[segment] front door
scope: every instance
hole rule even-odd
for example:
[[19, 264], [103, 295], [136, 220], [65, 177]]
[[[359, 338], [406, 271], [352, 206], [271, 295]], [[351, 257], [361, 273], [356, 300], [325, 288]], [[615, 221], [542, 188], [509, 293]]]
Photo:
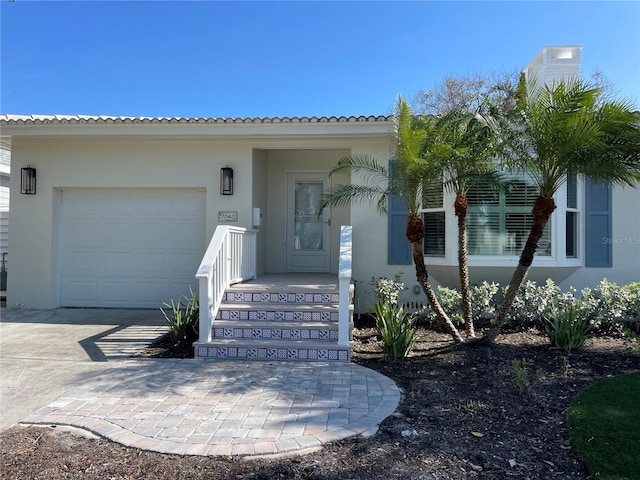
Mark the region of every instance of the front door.
[[286, 244], [287, 272], [330, 272], [330, 216], [327, 210], [320, 217], [318, 214], [325, 186], [326, 173], [289, 173], [287, 184], [287, 239]]

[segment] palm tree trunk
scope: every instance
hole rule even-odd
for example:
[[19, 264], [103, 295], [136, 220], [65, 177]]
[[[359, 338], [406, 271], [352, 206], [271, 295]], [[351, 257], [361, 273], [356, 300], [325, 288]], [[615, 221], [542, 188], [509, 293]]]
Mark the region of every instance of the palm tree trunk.
[[483, 342], [494, 343], [496, 338], [507, 319], [507, 315], [511, 307], [520, 287], [524, 280], [532, 264], [539, 241], [542, 237], [544, 229], [551, 215], [556, 208], [554, 198], [541, 195], [536, 199], [532, 212], [533, 219], [529, 235], [520, 257], [519, 263], [515, 270], [504, 297], [501, 305], [490, 329], [483, 338]]
[[414, 213], [410, 213], [408, 218], [406, 235], [412, 246], [412, 253], [416, 271], [416, 277], [438, 319], [442, 321], [456, 343], [462, 343], [464, 340], [457, 329], [440, 304], [433, 288], [429, 280], [426, 265], [424, 261], [423, 246], [422, 241], [424, 237], [424, 225], [419, 214]]
[[465, 329], [467, 337], [475, 337], [469, 280], [467, 240], [467, 226], [466, 222], [468, 202], [465, 193], [457, 195], [454, 204], [455, 214], [458, 219], [458, 261], [459, 275], [461, 286], [461, 294], [463, 318], [465, 323]]

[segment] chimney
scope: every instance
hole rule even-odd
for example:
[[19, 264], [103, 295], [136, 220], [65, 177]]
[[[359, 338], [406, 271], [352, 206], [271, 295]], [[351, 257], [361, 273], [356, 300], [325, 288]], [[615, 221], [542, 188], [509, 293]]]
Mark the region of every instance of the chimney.
[[523, 71], [527, 79], [532, 77], [536, 78], [538, 85], [553, 85], [571, 78], [580, 78], [580, 63], [582, 46], [577, 45], [575, 46], [545, 46], [532, 61], [527, 66]]

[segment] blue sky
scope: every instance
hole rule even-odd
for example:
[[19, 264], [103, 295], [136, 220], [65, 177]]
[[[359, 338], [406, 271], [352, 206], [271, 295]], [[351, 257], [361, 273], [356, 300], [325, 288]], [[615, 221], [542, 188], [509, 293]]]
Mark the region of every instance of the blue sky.
[[269, 2], [155, 1], [129, 2], [0, 0], [1, 33], [0, 112], [15, 114], [89, 114], [94, 115], [242, 117], [265, 116], [375, 115], [388, 113], [398, 92], [412, 98], [419, 89], [431, 89], [446, 75], [479, 72], [520, 70], [546, 45], [583, 45], [582, 72], [587, 76], [600, 69], [622, 97], [640, 106], [640, 2], [457, 2]]

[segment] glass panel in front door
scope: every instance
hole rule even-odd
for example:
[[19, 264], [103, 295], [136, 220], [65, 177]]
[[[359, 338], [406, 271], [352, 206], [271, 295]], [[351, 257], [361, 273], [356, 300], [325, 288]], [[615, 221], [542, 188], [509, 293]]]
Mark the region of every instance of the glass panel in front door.
[[295, 185], [294, 235], [294, 250], [323, 250], [323, 218], [318, 216], [320, 209], [324, 185], [322, 181], [300, 181], [296, 180]]

